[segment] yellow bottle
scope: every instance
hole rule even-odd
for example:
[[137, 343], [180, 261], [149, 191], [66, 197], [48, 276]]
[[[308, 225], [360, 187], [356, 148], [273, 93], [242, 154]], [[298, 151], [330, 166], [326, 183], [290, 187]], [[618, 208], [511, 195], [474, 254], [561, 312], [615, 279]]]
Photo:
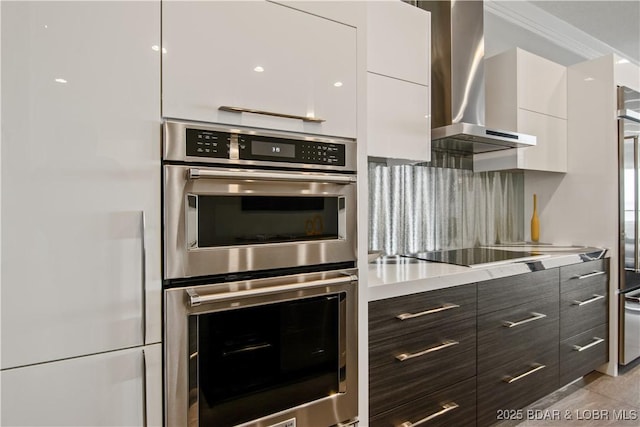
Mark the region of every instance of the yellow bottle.
[[537, 211], [537, 195], [533, 193], [533, 212], [531, 220], [531, 238], [532, 242], [538, 242], [539, 240], [540, 227], [539, 223], [539, 219]]

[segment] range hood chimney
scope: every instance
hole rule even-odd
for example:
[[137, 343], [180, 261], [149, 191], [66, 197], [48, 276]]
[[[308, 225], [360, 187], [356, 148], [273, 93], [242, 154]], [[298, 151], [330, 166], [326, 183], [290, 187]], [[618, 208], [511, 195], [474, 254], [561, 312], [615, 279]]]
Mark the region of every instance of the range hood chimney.
[[451, 151], [472, 154], [514, 148], [535, 146], [537, 137], [504, 130], [486, 128], [485, 123], [484, 59], [484, 42], [483, 1], [417, 1], [417, 6], [431, 12], [432, 28], [431, 44], [432, 68], [431, 82], [432, 86], [432, 150]]

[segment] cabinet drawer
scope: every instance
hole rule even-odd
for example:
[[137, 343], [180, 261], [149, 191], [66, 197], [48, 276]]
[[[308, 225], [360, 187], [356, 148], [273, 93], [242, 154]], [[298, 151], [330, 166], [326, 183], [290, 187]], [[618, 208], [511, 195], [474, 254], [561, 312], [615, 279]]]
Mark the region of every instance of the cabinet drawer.
[[558, 295], [541, 300], [537, 300], [511, 308], [490, 313], [479, 317], [478, 322], [478, 373], [483, 373], [509, 362], [514, 362], [518, 360], [525, 361], [534, 353], [545, 346], [550, 349], [557, 344], [559, 337], [559, 318]]
[[[381, 413], [417, 397], [437, 390], [448, 385], [473, 377], [476, 373], [476, 352], [475, 323], [468, 326], [469, 331], [465, 333], [459, 331], [453, 334], [432, 332], [428, 334], [417, 333], [408, 337], [403, 337], [401, 342], [386, 341], [370, 350], [370, 405], [372, 413]], [[397, 356], [414, 356], [401, 361]]]
[[527, 363], [511, 364], [506, 364], [490, 372], [478, 376], [478, 398], [477, 421], [478, 426], [487, 426], [496, 422], [498, 411], [522, 408], [558, 388], [558, 348], [556, 343], [554, 350], [531, 358]]
[[440, 426], [444, 427], [453, 426], [475, 426], [476, 408], [476, 377], [470, 379], [422, 398], [417, 399], [385, 413], [370, 418], [370, 427], [395, 427], [407, 422], [415, 424], [428, 417], [432, 417], [420, 426], [431, 427]]
[[[371, 344], [388, 338], [407, 334], [427, 328], [435, 327], [439, 328], [443, 325], [469, 321], [475, 321], [476, 309], [476, 285], [467, 285], [377, 301], [369, 303], [369, 339]], [[404, 316], [406, 320], [401, 320], [397, 317], [404, 314], [410, 316]]]
[[550, 270], [545, 270], [481, 282], [477, 284], [478, 300], [478, 314], [480, 315], [512, 307], [515, 301], [529, 301], [551, 297], [558, 294], [558, 287], [559, 273], [558, 269], [552, 269]]
[[608, 361], [608, 325], [604, 324], [585, 332], [567, 339], [560, 343], [560, 386], [568, 383], [587, 374]]
[[606, 284], [608, 281], [608, 259], [599, 260], [576, 264], [559, 268], [560, 272], [561, 292], [570, 292], [578, 289], [586, 285], [590, 285], [596, 283], [602, 283]]
[[578, 289], [570, 292], [561, 293], [560, 297], [560, 339], [563, 340], [607, 322], [608, 318], [608, 296], [606, 287], [607, 283], [597, 282], [585, 283]]

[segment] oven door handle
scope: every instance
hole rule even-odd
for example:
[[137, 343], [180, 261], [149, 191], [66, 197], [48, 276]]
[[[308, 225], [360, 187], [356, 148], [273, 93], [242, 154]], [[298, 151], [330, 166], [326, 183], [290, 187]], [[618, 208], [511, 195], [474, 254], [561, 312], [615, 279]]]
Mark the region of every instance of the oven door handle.
[[188, 288], [186, 291], [188, 298], [188, 302], [191, 307], [195, 307], [202, 304], [211, 303], [227, 299], [234, 298], [234, 299], [258, 296], [287, 291], [298, 290], [322, 286], [326, 286], [353, 282], [358, 280], [358, 275], [346, 275], [348, 276], [338, 278], [317, 280], [303, 283], [293, 283], [285, 285], [274, 286], [261, 289], [251, 289], [229, 293], [205, 295], [199, 295], [195, 288]]
[[299, 172], [294, 173], [274, 172], [247, 170], [213, 170], [207, 169], [189, 168], [187, 175], [189, 179], [193, 180], [202, 178], [211, 179], [255, 180], [278, 181], [315, 182], [321, 182], [343, 184], [350, 184], [356, 182], [357, 179], [355, 175], [324, 174]]

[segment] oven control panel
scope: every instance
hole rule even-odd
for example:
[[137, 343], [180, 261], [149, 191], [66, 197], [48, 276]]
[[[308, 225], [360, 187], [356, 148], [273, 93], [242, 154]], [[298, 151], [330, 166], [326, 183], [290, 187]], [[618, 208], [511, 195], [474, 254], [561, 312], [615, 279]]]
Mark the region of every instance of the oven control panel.
[[345, 166], [345, 148], [343, 144], [300, 140], [294, 140], [279, 138], [262, 136], [244, 135], [238, 135], [239, 158], [247, 160], [256, 160], [286, 162], [292, 163]]
[[229, 159], [230, 145], [230, 134], [225, 132], [221, 132], [206, 130], [194, 129], [186, 128], [186, 155], [196, 157], [223, 158]]
[[217, 158], [235, 160], [245, 160], [269, 162], [282, 162], [304, 164], [336, 166], [346, 166], [345, 144], [321, 141], [282, 138], [270, 136], [245, 134], [188, 128], [186, 128], [186, 156], [194, 157]]

